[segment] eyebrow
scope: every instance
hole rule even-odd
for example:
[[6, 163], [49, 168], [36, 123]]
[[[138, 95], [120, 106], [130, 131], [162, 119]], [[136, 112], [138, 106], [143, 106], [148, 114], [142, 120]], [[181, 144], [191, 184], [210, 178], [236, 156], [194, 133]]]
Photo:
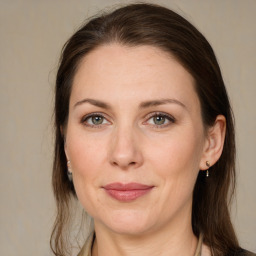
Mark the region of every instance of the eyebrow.
[[[177, 104], [181, 106], [182, 107], [186, 108], [186, 106], [181, 102], [175, 99], [161, 99], [159, 100], [153, 100], [147, 101], [140, 103], [139, 108], [145, 108], [162, 105], [167, 104]], [[99, 100], [91, 99], [87, 98], [85, 99], [84, 99], [75, 103], [74, 108], [85, 103], [88, 103], [95, 106], [106, 109], [111, 109], [111, 107], [109, 104]]]
[[187, 107], [181, 102], [175, 99], [161, 99], [159, 100], [154, 100], [142, 102], [139, 107], [142, 108], [147, 108], [149, 107], [162, 105], [167, 104], [177, 104], [185, 108]]
[[74, 108], [85, 103], [90, 103], [92, 105], [102, 108], [106, 109], [110, 109], [111, 108], [110, 105], [102, 101], [97, 100], [93, 99], [84, 99], [82, 100], [77, 102], [74, 106]]

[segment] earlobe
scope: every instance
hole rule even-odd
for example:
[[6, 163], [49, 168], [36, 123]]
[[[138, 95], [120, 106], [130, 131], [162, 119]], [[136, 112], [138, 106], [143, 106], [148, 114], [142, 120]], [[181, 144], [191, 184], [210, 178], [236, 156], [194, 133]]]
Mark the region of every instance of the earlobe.
[[66, 143], [64, 143], [64, 149], [67, 161], [68, 160], [69, 160], [67, 149]]
[[62, 126], [61, 129], [60, 127], [63, 136], [64, 144], [64, 151], [66, 156], [67, 162], [67, 172], [68, 178], [70, 182], [73, 182], [73, 177], [72, 173], [71, 164], [68, 154], [67, 144], [66, 141], [66, 137], [64, 133], [63, 132]]
[[225, 139], [226, 127], [226, 120], [224, 116], [219, 114], [216, 118], [214, 125], [208, 129], [207, 136], [205, 144], [205, 146], [202, 158], [200, 164], [200, 170], [205, 170], [209, 168], [206, 164], [207, 160], [212, 166], [218, 161], [222, 153], [223, 148]]
[[66, 141], [64, 139], [64, 149], [67, 161], [69, 161], [69, 156], [68, 152], [67, 145]]

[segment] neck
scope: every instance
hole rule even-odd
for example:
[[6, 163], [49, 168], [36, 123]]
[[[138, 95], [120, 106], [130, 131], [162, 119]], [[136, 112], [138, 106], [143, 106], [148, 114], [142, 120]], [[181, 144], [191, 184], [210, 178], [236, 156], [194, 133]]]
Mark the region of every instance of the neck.
[[174, 228], [173, 225], [167, 225], [163, 227], [157, 231], [153, 230], [143, 234], [134, 236], [135, 235], [130, 235], [118, 234], [102, 227], [102, 226], [95, 223], [95, 228], [96, 236], [92, 252], [92, 256], [139, 256], [143, 255], [160, 256], [178, 256], [176, 255], [185, 256], [193, 256], [196, 250], [198, 240], [193, 233], [192, 229], [191, 222], [184, 222], [184, 221]]

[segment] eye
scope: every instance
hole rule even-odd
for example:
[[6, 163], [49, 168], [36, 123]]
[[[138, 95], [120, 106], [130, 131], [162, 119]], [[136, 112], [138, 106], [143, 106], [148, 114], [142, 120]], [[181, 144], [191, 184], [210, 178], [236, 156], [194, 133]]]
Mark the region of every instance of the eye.
[[163, 113], [155, 113], [151, 114], [147, 120], [147, 123], [151, 125], [153, 125], [159, 127], [165, 127], [169, 125], [170, 124], [175, 122], [175, 119], [170, 115]]
[[94, 127], [92, 126], [97, 127], [98, 127], [102, 125], [109, 124], [111, 123], [101, 114], [94, 113], [92, 114], [86, 115], [86, 116], [82, 118], [82, 122], [84, 125]]
[[161, 125], [165, 123], [166, 121], [166, 117], [162, 116], [154, 116], [153, 119], [154, 124], [159, 125]]

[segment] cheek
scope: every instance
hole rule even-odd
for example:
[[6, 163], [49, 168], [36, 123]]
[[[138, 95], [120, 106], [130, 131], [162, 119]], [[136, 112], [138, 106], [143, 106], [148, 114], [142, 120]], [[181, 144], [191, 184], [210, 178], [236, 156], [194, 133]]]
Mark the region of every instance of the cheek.
[[103, 161], [106, 157], [106, 152], [103, 138], [100, 142], [96, 139], [91, 136], [87, 136], [82, 132], [76, 131], [75, 128], [73, 132], [70, 128], [70, 132], [67, 136], [67, 145], [68, 153], [71, 163], [72, 170], [74, 183], [76, 190], [90, 188], [87, 184], [94, 185], [94, 181], [97, 177], [99, 173], [103, 168]]
[[100, 174], [104, 167], [102, 163], [105, 153], [103, 143], [103, 141], [100, 147], [97, 142], [93, 139], [85, 136], [81, 133], [73, 133], [72, 134], [70, 130], [69, 138], [67, 135], [67, 146], [72, 168], [73, 178], [74, 185], [77, 196], [79, 200], [87, 212], [91, 213], [93, 208], [97, 208], [97, 204], [98, 200], [96, 192], [100, 184], [98, 178]]
[[[102, 152], [102, 148], [104, 148], [104, 142], [102, 139], [100, 146], [98, 139], [93, 136], [86, 136], [86, 133], [82, 130], [84, 129], [73, 127], [71, 126], [69, 130], [68, 129], [66, 145], [69, 157], [72, 163], [73, 168], [78, 171], [85, 168], [85, 167], [89, 165], [92, 166], [94, 162], [98, 162], [94, 160], [99, 157]], [[89, 170], [91, 168], [86, 168], [87, 169]]]
[[162, 172], [158, 174], [163, 177], [164, 184], [165, 182], [164, 190], [166, 194], [173, 195], [167, 198], [167, 200], [171, 200], [173, 204], [177, 204], [178, 205], [184, 201], [189, 200], [191, 197], [192, 193], [198, 173], [199, 169], [200, 149], [197, 145], [194, 139], [189, 140], [187, 139], [182, 142], [179, 140], [171, 145], [166, 146], [164, 153], [163, 152], [161, 160], [159, 156], [159, 163], [166, 167], [159, 170]]
[[201, 145], [200, 141], [193, 136], [186, 136], [175, 136], [164, 139], [161, 144], [156, 142], [154, 147], [152, 147], [150, 151], [151, 157], [159, 167], [165, 167], [162, 169], [170, 175], [176, 175], [174, 174], [180, 175], [184, 173], [190, 172], [194, 170], [198, 171], [201, 153]]
[[[151, 148], [151, 162], [155, 167], [157, 173], [161, 178], [163, 186], [162, 186], [164, 194], [170, 196], [161, 197], [166, 200], [163, 204], [170, 205], [176, 204], [179, 205], [182, 201], [186, 200], [191, 197], [191, 196], [198, 173], [201, 155], [202, 153], [202, 139], [191, 132], [186, 135], [186, 133], [182, 133], [182, 135], [176, 134], [172, 138], [170, 135], [169, 139], [162, 140], [161, 147], [157, 143], [155, 148]], [[190, 136], [192, 134], [195, 136]]]

